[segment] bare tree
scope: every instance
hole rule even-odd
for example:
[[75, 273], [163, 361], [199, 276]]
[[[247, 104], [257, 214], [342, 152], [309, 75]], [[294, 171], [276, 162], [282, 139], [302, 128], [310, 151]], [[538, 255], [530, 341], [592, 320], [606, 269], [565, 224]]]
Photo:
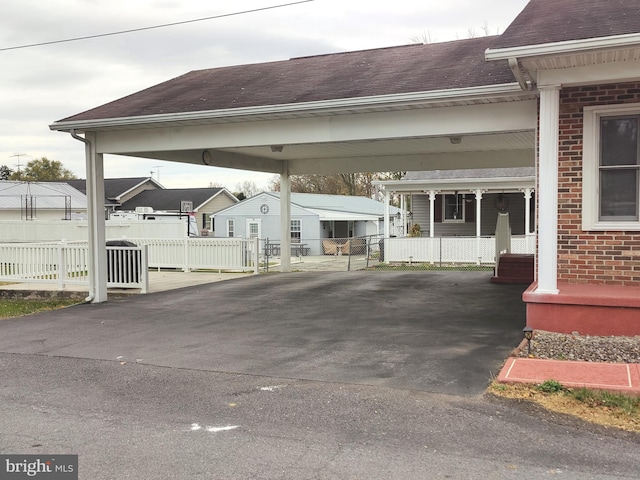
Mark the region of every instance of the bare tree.
[[419, 34], [414, 35], [409, 38], [412, 43], [421, 44], [427, 44], [436, 43], [437, 41], [436, 37], [428, 29]]
[[259, 189], [256, 184], [252, 181], [247, 180], [240, 183], [236, 184], [234, 193], [237, 197], [241, 193], [247, 198], [251, 197], [259, 193]]

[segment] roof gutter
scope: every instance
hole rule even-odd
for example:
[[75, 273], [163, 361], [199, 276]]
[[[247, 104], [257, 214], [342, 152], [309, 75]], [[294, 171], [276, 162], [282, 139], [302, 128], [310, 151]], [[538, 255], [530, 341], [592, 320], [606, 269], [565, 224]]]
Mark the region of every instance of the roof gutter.
[[119, 127], [152, 125], [166, 123], [184, 123], [243, 118], [249, 119], [259, 116], [276, 116], [290, 114], [304, 115], [340, 113], [367, 109], [411, 106], [436, 104], [445, 101], [468, 101], [487, 97], [512, 96], [521, 93], [521, 87], [515, 83], [504, 84], [409, 93], [307, 102], [288, 104], [258, 106], [191, 112], [98, 119], [59, 121], [49, 125], [50, 129], [55, 131], [90, 130]]
[[498, 60], [508, 60], [512, 58], [522, 58], [542, 56], [546, 55], [569, 54], [611, 48], [632, 47], [636, 47], [640, 46], [640, 32], [631, 34], [567, 41], [533, 45], [493, 49], [487, 49], [485, 53], [485, 60], [489, 61]]

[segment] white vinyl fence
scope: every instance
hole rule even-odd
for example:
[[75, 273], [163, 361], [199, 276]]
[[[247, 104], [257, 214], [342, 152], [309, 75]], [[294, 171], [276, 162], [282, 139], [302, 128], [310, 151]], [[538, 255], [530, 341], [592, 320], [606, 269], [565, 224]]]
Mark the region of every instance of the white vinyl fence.
[[[86, 243], [76, 243], [59, 242], [55, 243], [29, 244], [0, 244], [0, 281], [31, 283], [44, 283], [57, 284], [61, 290], [67, 285], [89, 285], [88, 268], [88, 247]], [[127, 247], [107, 246], [107, 286], [113, 288], [139, 288], [144, 293], [148, 292], [148, 275], [147, 250], [145, 246]]]
[[258, 274], [259, 262], [259, 239], [225, 238], [184, 238], [180, 239], [126, 239], [134, 244], [147, 246], [149, 254], [149, 268], [175, 268], [187, 271], [202, 269], [242, 271], [252, 271]]
[[[144, 294], [148, 291], [148, 268], [174, 268], [186, 271], [204, 269], [259, 272], [259, 240], [203, 238], [185, 238], [183, 239], [126, 239], [136, 246], [106, 246], [107, 258], [107, 288], [140, 288]], [[22, 243], [0, 244], [0, 281], [31, 283], [49, 283], [58, 284], [62, 289], [66, 285], [88, 285], [88, 244], [84, 242], [53, 242], [49, 243]]]
[[[391, 238], [385, 240], [384, 253], [384, 262], [396, 263], [409, 262], [444, 263], [449, 264], [453, 263], [474, 264], [494, 264], [496, 256], [495, 237], [413, 237]], [[523, 236], [519, 237], [513, 236], [511, 240], [511, 253], [521, 253], [530, 254], [535, 253], [535, 236]]]

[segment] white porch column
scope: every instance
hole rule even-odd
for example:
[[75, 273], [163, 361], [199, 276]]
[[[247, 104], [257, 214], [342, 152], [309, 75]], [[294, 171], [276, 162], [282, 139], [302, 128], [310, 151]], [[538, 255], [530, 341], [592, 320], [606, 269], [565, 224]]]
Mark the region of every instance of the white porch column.
[[405, 201], [406, 203], [405, 195], [401, 193], [400, 201], [401, 199], [400, 206], [401, 217], [402, 227], [402, 237], [406, 237], [407, 236], [406, 223], [406, 206]]
[[525, 226], [524, 230], [525, 234], [525, 245], [528, 252], [530, 248], [530, 240], [532, 236], [531, 231], [531, 210], [532, 188], [525, 188], [521, 190], [523, 192], [525, 200]]
[[384, 238], [386, 239], [390, 238], [390, 194], [389, 190], [385, 189], [384, 196]]
[[435, 235], [435, 203], [437, 191], [433, 190], [428, 191], [430, 205], [429, 234], [430, 239], [431, 237], [429, 250], [430, 263], [434, 264], [434, 245], [435, 241], [433, 239]]
[[291, 272], [291, 237], [290, 233], [291, 213], [291, 188], [288, 161], [283, 161], [283, 169], [280, 178], [280, 213], [281, 223], [280, 227], [281, 255], [281, 272]]
[[86, 186], [88, 218], [89, 278], [89, 300], [93, 303], [99, 303], [107, 301], [107, 260], [106, 249], [104, 191], [104, 181], [103, 154], [96, 153], [95, 144], [95, 134], [87, 132], [85, 136], [86, 172]]
[[538, 272], [538, 281], [537, 292], [544, 293], [557, 294], [557, 223], [558, 201], [558, 160], [560, 85], [540, 86], [540, 114], [538, 182], [538, 213], [539, 217], [538, 232], [538, 250], [537, 254]]
[[484, 190], [478, 189], [474, 191], [475, 195], [476, 205], [476, 233], [477, 255], [477, 265], [481, 264], [482, 255], [481, 248], [481, 203]]

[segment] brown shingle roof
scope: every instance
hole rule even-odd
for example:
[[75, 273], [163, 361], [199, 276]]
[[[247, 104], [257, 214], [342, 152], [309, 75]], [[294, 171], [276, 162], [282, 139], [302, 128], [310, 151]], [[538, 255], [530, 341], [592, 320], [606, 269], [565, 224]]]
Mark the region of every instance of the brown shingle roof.
[[522, 12], [510, 25], [492, 48], [505, 48], [611, 36], [628, 34], [640, 32], [640, 1], [636, 0], [531, 0]]
[[191, 72], [124, 98], [62, 120], [67, 121], [88, 120], [203, 111], [330, 100], [512, 83], [513, 79], [509, 68], [504, 65], [484, 61], [484, 51], [493, 45], [498, 37], [493, 36], [457, 41], [423, 45], [411, 45], [379, 49], [297, 58], [284, 61], [218, 68]]

